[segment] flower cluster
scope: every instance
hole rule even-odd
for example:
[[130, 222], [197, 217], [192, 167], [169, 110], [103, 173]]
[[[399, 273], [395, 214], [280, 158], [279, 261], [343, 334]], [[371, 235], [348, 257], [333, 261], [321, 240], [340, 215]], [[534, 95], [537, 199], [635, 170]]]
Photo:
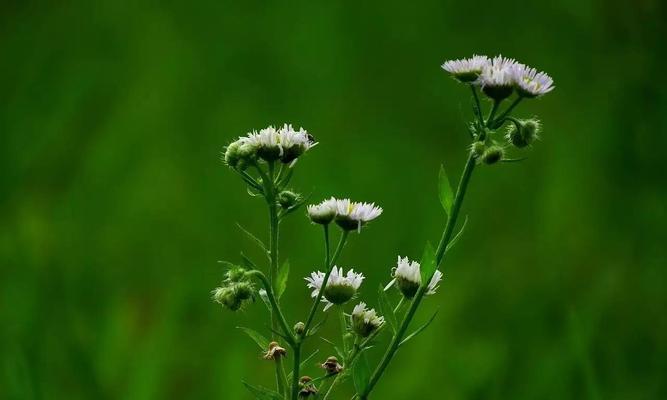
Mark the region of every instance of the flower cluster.
[[485, 56], [475, 55], [470, 58], [446, 61], [442, 66], [444, 70], [450, 73], [453, 77], [461, 82], [479, 86], [486, 95], [495, 100], [501, 100], [510, 96], [514, 90], [519, 96], [531, 98], [543, 95], [554, 89], [553, 79], [545, 73], [518, 62], [513, 59], [500, 56], [492, 58]]
[[333, 197], [318, 204], [307, 206], [308, 215], [312, 222], [325, 225], [335, 221], [344, 230], [358, 230], [372, 220], [382, 215], [383, 209], [373, 203], [357, 202], [353, 202], [349, 199], [337, 199]]
[[307, 287], [312, 289], [311, 297], [316, 298], [319, 294], [321, 290], [323, 294], [322, 301], [326, 303], [325, 310], [329, 309], [333, 305], [341, 305], [347, 302], [354, 297], [361, 284], [365, 278], [363, 274], [359, 273], [355, 273], [352, 268], [345, 274], [343, 269], [334, 266], [331, 271], [325, 288], [322, 288], [326, 274], [319, 271], [311, 273], [310, 277], [306, 277]]
[[226, 164], [233, 168], [242, 170], [255, 163], [260, 159], [269, 162], [279, 161], [286, 164], [293, 163], [298, 157], [317, 144], [309, 133], [302, 128], [295, 130], [291, 124], [285, 124], [279, 129], [272, 126], [256, 131], [251, 132], [228, 145], [224, 154], [224, 160]]
[[239, 267], [234, 267], [227, 272], [225, 278], [222, 282], [220, 287], [215, 288], [211, 293], [214, 301], [231, 310], [236, 311], [240, 309], [246, 304], [255, 300], [256, 294], [256, 288], [246, 277], [245, 270]]

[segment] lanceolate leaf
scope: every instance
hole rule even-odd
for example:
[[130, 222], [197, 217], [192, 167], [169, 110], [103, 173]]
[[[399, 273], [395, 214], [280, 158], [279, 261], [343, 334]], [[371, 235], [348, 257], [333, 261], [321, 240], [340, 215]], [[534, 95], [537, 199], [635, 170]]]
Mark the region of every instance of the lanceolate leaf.
[[257, 332], [249, 328], [243, 327], [236, 327], [241, 330], [245, 333], [259, 346], [261, 350], [265, 351], [268, 349], [269, 345], [269, 341], [264, 336]]
[[448, 178], [443, 165], [441, 165], [439, 173], [439, 182], [438, 184], [440, 201], [445, 211], [449, 214], [453, 203], [454, 197]]
[[287, 286], [288, 277], [289, 275], [290, 265], [288, 260], [285, 261], [278, 271], [276, 283], [276, 297], [279, 299], [284, 292]]
[[421, 277], [422, 285], [427, 285], [431, 277], [434, 273], [436, 269], [435, 251], [430, 243], [431, 242], [427, 242], [420, 264], [420, 273]]
[[432, 323], [436, 316], [439, 310], [439, 309], [434, 312], [434, 313], [429, 319], [426, 323], [421, 326], [411, 334], [409, 335], [404, 339], [400, 342], [399, 347], [403, 345], [410, 340], [415, 337], [424, 330]]
[[455, 236], [451, 239], [447, 245], [446, 250], [447, 253], [457, 242], [460, 238], [467, 224], [468, 220], [467, 214], [461, 228]]
[[272, 390], [259, 386], [252, 385], [246, 382], [243, 382], [243, 385], [254, 395], [256, 399], [261, 400], [281, 400], [284, 398], [280, 394]]
[[352, 368], [352, 374], [354, 386], [358, 394], [365, 392], [369, 382], [370, 376], [370, 371], [366, 357], [364, 352], [358, 358]]
[[379, 306], [381, 314], [389, 323], [391, 327], [393, 332], [397, 332], [396, 331], [398, 324], [396, 316], [394, 313], [394, 310], [383, 288], [380, 284], [379, 292]]

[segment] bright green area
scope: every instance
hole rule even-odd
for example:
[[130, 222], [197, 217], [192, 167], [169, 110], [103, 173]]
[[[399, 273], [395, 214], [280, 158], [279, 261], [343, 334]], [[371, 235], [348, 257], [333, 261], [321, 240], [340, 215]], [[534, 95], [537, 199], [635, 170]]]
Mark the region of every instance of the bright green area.
[[[266, 240], [267, 213], [261, 200], [249, 198], [240, 180], [218, 161], [222, 146], [251, 129], [287, 122], [305, 126], [321, 143], [299, 162], [293, 186], [316, 201], [333, 194], [378, 203], [386, 209], [383, 216], [351, 241], [339, 261], [368, 275], [361, 296], [374, 307], [376, 286], [386, 282], [398, 254], [419, 259], [426, 241], [437, 242], [445, 220], [436, 190], [439, 165], [444, 162], [453, 184], [465, 161], [467, 140], [463, 117], [470, 118], [469, 93], [438, 67], [445, 59], [480, 53], [509, 55], [552, 74], [558, 87], [550, 96], [520, 106], [518, 116], [538, 115], [544, 122], [543, 138], [523, 162], [476, 169], [462, 213], [470, 218], [465, 232], [443, 267], [446, 276], [438, 294], [427, 299], [416, 320], [425, 321], [438, 306], [441, 310], [431, 327], [399, 352], [373, 399], [667, 399], [667, 293], [665, 149], [667, 97], [664, 76], [664, 2], [658, 1], [569, 1], [522, 4], [499, 2], [288, 2], [268, 4], [249, 2], [54, 2], [50, 6], [17, 1], [0, 7], [0, 399], [247, 399], [241, 380], [272, 386], [272, 366], [236, 326], [249, 326], [265, 331], [266, 310], [261, 303], [235, 315], [210, 302], [209, 292], [223, 276], [220, 260], [239, 261], [240, 250], [260, 261], [259, 253], [234, 224], [239, 222]], [[305, 318], [309, 304], [303, 277], [323, 262], [321, 232], [299, 212], [282, 226], [282, 254], [291, 260], [290, 286], [283, 299], [290, 322]], [[339, 325], [333, 315], [324, 333], [333, 337]], [[314, 360], [305, 371], [315, 377], [321, 373]], [[322, 343], [321, 362], [334, 350]]]

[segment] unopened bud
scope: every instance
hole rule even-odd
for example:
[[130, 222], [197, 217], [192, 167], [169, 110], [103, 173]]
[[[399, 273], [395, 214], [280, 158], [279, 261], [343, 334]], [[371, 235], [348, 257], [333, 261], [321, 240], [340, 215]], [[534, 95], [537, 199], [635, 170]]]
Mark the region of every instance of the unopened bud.
[[295, 333], [300, 336], [304, 334], [305, 330], [305, 324], [302, 322], [297, 322], [294, 326], [293, 328]]
[[535, 119], [519, 121], [516, 125], [511, 125], [506, 136], [506, 137], [510, 143], [518, 148], [523, 148], [533, 143], [538, 137], [540, 126], [539, 120]]
[[299, 394], [299, 398], [307, 398], [311, 396], [316, 396], [318, 392], [316, 388], [312, 383], [312, 379], [308, 376], [304, 376], [300, 378], [299, 383], [300, 388]]
[[471, 146], [471, 152], [478, 157], [482, 155], [486, 149], [486, 144], [482, 141], [476, 141], [478, 142], [474, 142]]
[[279, 193], [277, 197], [278, 202], [283, 209], [288, 209], [293, 206], [297, 204], [301, 199], [300, 195], [291, 191], [286, 190]]
[[481, 159], [482, 162], [488, 165], [494, 164], [500, 161], [504, 156], [504, 150], [501, 146], [493, 145], [486, 149], [484, 153], [482, 154]]

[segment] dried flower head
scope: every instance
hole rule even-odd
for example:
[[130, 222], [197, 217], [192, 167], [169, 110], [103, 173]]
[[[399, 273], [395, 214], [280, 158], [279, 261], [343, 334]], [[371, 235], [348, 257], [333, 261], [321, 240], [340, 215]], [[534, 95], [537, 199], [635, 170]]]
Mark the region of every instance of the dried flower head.
[[345, 275], [342, 268], [334, 266], [327, 282], [326, 288], [321, 289], [324, 282], [325, 273], [319, 271], [311, 273], [311, 276], [305, 278], [308, 288], [312, 289], [311, 297], [316, 298], [322, 289], [324, 291], [322, 301], [326, 303], [325, 310], [328, 310], [333, 304], [340, 305], [345, 303], [354, 297], [364, 279], [363, 273], [355, 273], [352, 268]]
[[488, 56], [478, 55], [474, 55], [470, 58], [468, 58], [446, 61], [442, 66], [442, 68], [449, 73], [456, 79], [464, 83], [471, 83], [477, 80], [483, 69], [489, 62]]
[[384, 323], [384, 317], [378, 316], [374, 309], [366, 309], [366, 303], [362, 302], [355, 306], [351, 315], [351, 322], [352, 330], [358, 335], [362, 337], [367, 337], [381, 327]]
[[264, 355], [263, 358], [269, 360], [273, 360], [286, 356], [287, 353], [285, 348], [281, 347], [278, 343], [274, 341], [269, 344], [269, 347], [267, 351]]
[[[411, 261], [406, 257], [402, 258], [398, 256], [397, 266], [393, 270], [393, 276], [399, 289], [404, 296], [411, 299], [417, 292], [421, 284], [421, 277], [420, 264], [415, 261]], [[443, 275], [441, 271], [436, 270], [428, 285], [426, 294], [429, 295], [435, 294]]]
[[312, 382], [312, 378], [308, 376], [304, 376], [299, 379], [299, 385], [300, 389], [299, 394], [299, 398], [307, 398], [311, 396], [316, 396], [318, 392], [317, 389]]
[[320, 366], [326, 371], [327, 375], [335, 375], [342, 371], [343, 369], [342, 365], [340, 365], [337, 358], [333, 356], [331, 356]]

